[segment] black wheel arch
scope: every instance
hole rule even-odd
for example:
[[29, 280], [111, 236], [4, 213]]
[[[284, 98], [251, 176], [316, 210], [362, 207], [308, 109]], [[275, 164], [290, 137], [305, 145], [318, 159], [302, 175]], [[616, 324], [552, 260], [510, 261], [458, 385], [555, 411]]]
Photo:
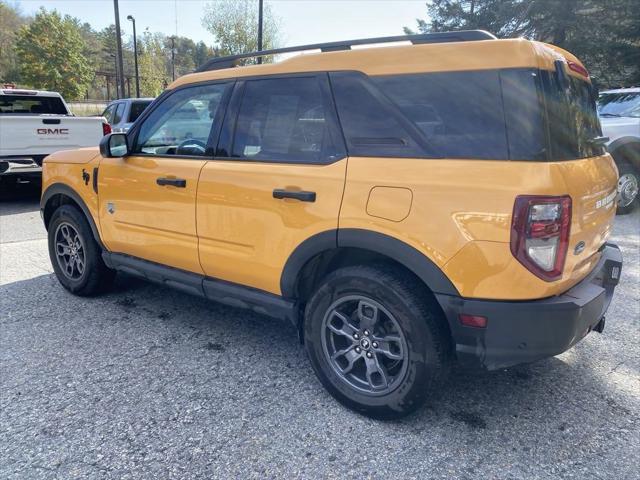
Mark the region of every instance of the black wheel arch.
[[41, 215], [47, 230], [52, 216], [55, 211], [59, 206], [67, 204], [76, 206], [83, 214], [86, 218], [95, 239], [101, 249], [106, 250], [101, 241], [98, 229], [88, 207], [79, 194], [66, 184], [58, 183], [54, 183], [48, 187], [43, 193], [41, 198], [40, 205]]
[[354, 249], [371, 252], [381, 259], [387, 259], [399, 264], [414, 274], [434, 293], [450, 295], [460, 295], [453, 284], [436, 264], [424, 254], [401, 240], [382, 233], [361, 229], [344, 228], [321, 232], [307, 239], [299, 245], [289, 257], [282, 272], [280, 285], [282, 296], [286, 298], [296, 299], [300, 298], [300, 290], [301, 274], [307, 265], [319, 256], [343, 249]]

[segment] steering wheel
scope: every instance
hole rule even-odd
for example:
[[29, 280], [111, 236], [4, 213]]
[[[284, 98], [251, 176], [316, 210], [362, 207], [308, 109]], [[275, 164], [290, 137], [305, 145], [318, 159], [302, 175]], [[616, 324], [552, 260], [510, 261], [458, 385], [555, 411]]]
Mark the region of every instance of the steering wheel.
[[187, 139], [182, 142], [177, 146], [176, 151], [176, 155], [203, 155], [206, 151], [206, 144], [200, 140], [192, 139]]

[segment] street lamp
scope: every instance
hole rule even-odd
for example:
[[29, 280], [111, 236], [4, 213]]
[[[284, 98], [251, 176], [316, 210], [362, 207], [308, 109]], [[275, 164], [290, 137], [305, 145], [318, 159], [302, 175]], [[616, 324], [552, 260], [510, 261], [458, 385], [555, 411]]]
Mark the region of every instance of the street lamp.
[[139, 74], [138, 67], [137, 41], [136, 36], [136, 27], [135, 18], [131, 15], [127, 15], [127, 19], [131, 21], [133, 25], [133, 31], [134, 53], [135, 74], [136, 94], [136, 98], [140, 98]]

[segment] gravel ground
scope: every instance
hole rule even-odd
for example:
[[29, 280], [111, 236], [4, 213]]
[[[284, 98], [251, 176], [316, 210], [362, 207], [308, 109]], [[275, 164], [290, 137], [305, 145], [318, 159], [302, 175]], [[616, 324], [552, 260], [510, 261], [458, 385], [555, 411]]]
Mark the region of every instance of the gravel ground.
[[0, 202], [0, 479], [75, 478], [328, 478], [559, 479], [638, 479], [640, 443], [640, 213], [617, 219], [614, 238], [625, 254], [624, 275], [608, 315], [604, 335], [593, 334], [563, 355], [526, 366], [490, 373], [455, 372], [450, 383], [419, 412], [397, 423], [373, 421], [344, 409], [326, 393], [315, 378], [291, 325], [120, 276], [114, 293], [87, 300], [67, 294], [52, 275], [36, 195], [27, 191]]

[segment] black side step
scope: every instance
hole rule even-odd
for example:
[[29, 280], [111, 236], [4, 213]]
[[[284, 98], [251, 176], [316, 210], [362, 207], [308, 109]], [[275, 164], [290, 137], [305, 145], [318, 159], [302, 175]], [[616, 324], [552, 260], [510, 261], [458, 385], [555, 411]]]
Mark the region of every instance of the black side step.
[[266, 315], [271, 317], [289, 319], [297, 328], [298, 324], [298, 310], [296, 302], [268, 292], [182, 270], [131, 256], [117, 253], [103, 252], [102, 256], [106, 265], [111, 268], [192, 294], [231, 306], [249, 309], [259, 314]]

